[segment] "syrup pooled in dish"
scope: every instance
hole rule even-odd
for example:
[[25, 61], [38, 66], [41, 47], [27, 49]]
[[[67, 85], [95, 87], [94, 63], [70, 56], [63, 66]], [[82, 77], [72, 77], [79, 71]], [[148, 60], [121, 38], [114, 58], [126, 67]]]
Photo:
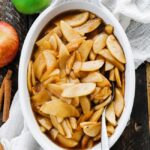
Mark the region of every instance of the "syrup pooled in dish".
[[69, 12], [59, 15], [51, 21], [43, 31], [36, 42], [32, 56], [28, 66], [28, 89], [30, 94], [32, 107], [37, 121], [42, 132], [48, 136], [51, 140], [60, 146], [71, 149], [87, 149], [92, 147], [96, 144], [100, 142], [101, 134], [101, 116], [105, 107], [107, 107], [106, 111], [107, 129], [108, 136], [111, 136], [114, 132], [117, 125], [117, 122], [123, 111], [125, 103], [124, 99], [125, 79], [125, 67], [126, 59], [123, 50], [113, 32], [114, 29], [112, 25], [105, 24], [103, 20], [90, 12], [80, 11], [73, 12]]

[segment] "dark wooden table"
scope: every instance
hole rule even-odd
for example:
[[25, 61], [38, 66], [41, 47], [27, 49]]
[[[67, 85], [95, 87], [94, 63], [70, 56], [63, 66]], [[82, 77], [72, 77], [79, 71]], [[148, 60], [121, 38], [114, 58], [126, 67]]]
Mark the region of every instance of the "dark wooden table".
[[[129, 121], [128, 125], [120, 138], [117, 143], [113, 146], [112, 150], [150, 150], [149, 122], [148, 107], [148, 102], [150, 106], [150, 66], [149, 64], [143, 64], [137, 69], [136, 74], [136, 91], [134, 105], [130, 121]], [[21, 45], [20, 43], [20, 51], [16, 58], [12, 64], [4, 68], [0, 69], [0, 82], [2, 81], [3, 77], [6, 73], [7, 69], [9, 68], [13, 70], [13, 78], [12, 76], [13, 83], [12, 94], [13, 92], [13, 96], [17, 90], [18, 86], [18, 67], [20, 54], [23, 42], [28, 31], [34, 20], [36, 19], [37, 15], [32, 16], [28, 16], [20, 14], [17, 12], [10, 1], [11, 0], [0, 0], [0, 20], [6, 21], [13, 25], [19, 33]], [[149, 108], [149, 113], [150, 111], [150, 107]], [[0, 124], [2, 124], [1, 122], [0, 120]], [[148, 88], [148, 93], [147, 91]]]

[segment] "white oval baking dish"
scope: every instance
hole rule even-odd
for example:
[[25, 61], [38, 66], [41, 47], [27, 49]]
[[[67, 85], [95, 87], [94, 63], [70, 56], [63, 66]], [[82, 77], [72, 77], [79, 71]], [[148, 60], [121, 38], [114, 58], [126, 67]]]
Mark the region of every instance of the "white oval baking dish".
[[[62, 149], [62, 148], [58, 146], [50, 140], [41, 132], [37, 123], [34, 117], [33, 111], [32, 111], [30, 103], [30, 99], [27, 87], [27, 68], [32, 52], [33, 47], [37, 38], [41, 32], [44, 27], [46, 26], [49, 21], [59, 14], [60, 14], [67, 11], [74, 10], [79, 10], [77, 9], [86, 10], [95, 13], [96, 15], [100, 17], [108, 24], [112, 24], [114, 27], [114, 33], [117, 38], [122, 46], [126, 57], [127, 65], [126, 63], [125, 80], [125, 107], [123, 112], [119, 120], [118, 125], [116, 129], [114, 134], [109, 138], [109, 146], [112, 147], [117, 140], [118, 140], [125, 128], [130, 117], [130, 116], [132, 109], [134, 100], [135, 86], [135, 72], [133, 58], [132, 53], [129, 42], [125, 33], [123, 29], [115, 17], [102, 5], [97, 6], [89, 2], [85, 2], [78, 0], [74, 1], [60, 4], [56, 7], [50, 7], [43, 11], [35, 21], [29, 31], [26, 37], [22, 50], [19, 68], [19, 93], [21, 106], [24, 117], [27, 124], [33, 136], [40, 145], [46, 150], [57, 150]], [[96, 150], [101, 148], [100, 143], [93, 147], [93, 150]]]

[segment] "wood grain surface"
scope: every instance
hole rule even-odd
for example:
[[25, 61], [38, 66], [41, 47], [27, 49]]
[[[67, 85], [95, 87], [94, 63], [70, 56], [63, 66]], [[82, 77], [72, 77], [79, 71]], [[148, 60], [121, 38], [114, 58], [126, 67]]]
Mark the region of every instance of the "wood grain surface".
[[[137, 69], [136, 74], [136, 91], [134, 105], [130, 121], [129, 121], [128, 125], [120, 138], [117, 142], [112, 148], [112, 150], [150, 150], [149, 132], [148, 125], [148, 111], [147, 90], [147, 84], [149, 88], [148, 92], [150, 89], [150, 80], [146, 85], [146, 65], [144, 64]], [[20, 37], [20, 43], [21, 41], [20, 47], [20, 51], [16, 58], [11, 65], [8, 66], [4, 68], [0, 69], [0, 84], [8, 68], [12, 70], [13, 70], [13, 75], [12, 79], [13, 81], [12, 86], [13, 86], [12, 90], [13, 96], [17, 90], [18, 86], [18, 67], [20, 54], [22, 45], [25, 37], [29, 28], [32, 24], [35, 19], [36, 19], [37, 15], [31, 16], [27, 16], [19, 14], [12, 5], [10, 1], [11, 0], [0, 0], [0, 20], [3, 20], [8, 22], [14, 26], [18, 32]], [[149, 77], [150, 75], [150, 65], [149, 68], [149, 76], [147, 73], [147, 77]], [[0, 124], [2, 124], [1, 122], [0, 120]], [[149, 96], [150, 98], [150, 93]]]
[[146, 66], [147, 82], [147, 90], [148, 104], [148, 111], [149, 125], [149, 135], [150, 133], [150, 65], [148, 62]]

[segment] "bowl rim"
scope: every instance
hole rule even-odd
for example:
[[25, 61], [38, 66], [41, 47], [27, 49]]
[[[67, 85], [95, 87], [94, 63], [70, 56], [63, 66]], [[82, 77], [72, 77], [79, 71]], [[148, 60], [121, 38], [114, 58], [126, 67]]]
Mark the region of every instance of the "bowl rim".
[[[118, 123], [119, 128], [118, 130], [118, 126], [115, 130], [115, 132], [118, 131], [117, 134], [114, 135], [110, 137], [109, 142], [110, 147], [118, 140], [125, 128], [130, 117], [133, 105], [134, 100], [135, 88], [135, 74], [133, 57], [130, 45], [126, 35], [123, 29], [118, 21], [107, 8], [100, 4], [98, 8], [96, 5], [89, 2], [82, 2], [78, 0], [75, 1], [73, 1], [60, 4], [57, 6], [53, 7], [49, 7], [39, 15], [31, 27], [27, 35], [22, 48], [22, 51], [20, 59], [19, 70], [19, 78], [18, 82], [19, 92], [19, 99], [21, 104], [22, 112], [28, 127], [31, 132], [33, 136], [36, 140], [43, 148], [47, 150], [49, 146], [50, 147], [55, 149], [59, 149], [60, 147], [53, 143], [53, 141], [48, 139], [39, 129], [36, 122], [32, 111], [31, 106], [29, 103], [25, 102], [25, 100], [29, 99], [29, 94], [27, 88], [27, 82], [23, 82], [26, 81], [27, 65], [27, 59], [28, 55], [27, 50], [29, 47], [29, 42], [32, 38], [40, 24], [40, 22], [44, 20], [49, 13], [52, 12], [57, 9], [62, 8], [66, 9], [66, 7], [71, 6], [79, 5], [79, 1], [80, 2], [80, 6], [82, 5], [86, 5], [85, 7], [89, 8], [90, 7], [97, 10], [102, 9], [103, 13], [108, 17], [109, 16], [112, 21], [116, 26], [118, 31], [121, 33], [117, 33], [122, 36], [124, 40], [123, 43], [126, 43], [126, 53], [128, 54], [128, 58], [126, 58], [130, 61], [129, 65], [128, 76], [129, 77], [133, 80], [129, 79], [130, 83], [128, 84], [131, 85], [127, 88], [130, 88], [129, 93], [125, 92], [127, 96], [130, 100], [126, 105], [125, 107], [122, 115], [124, 115], [122, 120], [124, 123], [119, 123], [120, 122], [120, 118]], [[101, 146], [97, 146], [100, 144], [97, 144], [93, 149], [99, 148]], [[33, 42], [35, 43], [36, 38], [34, 38]], [[60, 14], [62, 12], [60, 12], [56, 14]], [[50, 19], [46, 24], [51, 20], [52, 19]], [[32, 50], [30, 50], [31, 54]], [[72, 10], [72, 9], [73, 8], [69, 9]], [[127, 111], [124, 110], [128, 109], [127, 110]], [[41, 137], [41, 138], [38, 137], [42, 136]]]

